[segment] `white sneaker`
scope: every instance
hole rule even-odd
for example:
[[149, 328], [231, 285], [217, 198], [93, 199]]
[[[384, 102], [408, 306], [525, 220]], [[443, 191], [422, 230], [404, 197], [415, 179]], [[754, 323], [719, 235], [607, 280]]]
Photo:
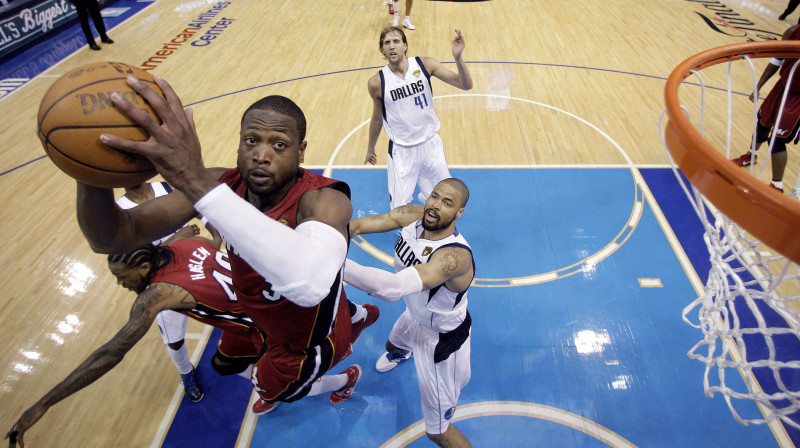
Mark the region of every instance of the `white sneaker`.
[[410, 30], [414, 30], [416, 28], [415, 27], [410, 21], [410, 17], [405, 17], [403, 21], [402, 22], [402, 26]]
[[393, 19], [392, 26], [398, 26], [399, 20], [399, 13], [395, 12], [393, 16]]
[[393, 369], [401, 362], [410, 359], [414, 353], [411, 351], [406, 352], [408, 353], [402, 354], [398, 354], [386, 352], [377, 360], [376, 365], [376, 370], [380, 372], [385, 372], [389, 371]]

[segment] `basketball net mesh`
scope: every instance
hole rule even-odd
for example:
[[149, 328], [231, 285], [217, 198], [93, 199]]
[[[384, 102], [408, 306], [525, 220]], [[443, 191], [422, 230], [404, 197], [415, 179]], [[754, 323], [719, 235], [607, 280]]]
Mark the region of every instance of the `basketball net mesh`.
[[[800, 287], [800, 271], [797, 265], [747, 232], [738, 224], [714, 207], [701, 192], [681, 176], [667, 146], [662, 123], [663, 112], [659, 124], [663, 143], [677, 178], [695, 210], [704, 228], [704, 239], [710, 255], [710, 270], [703, 294], [682, 310], [683, 321], [703, 332], [703, 338], [689, 350], [688, 356], [705, 364], [704, 389], [708, 397], [721, 392], [734, 418], [741, 424], [764, 424], [778, 419], [800, 430], [800, 424], [788, 417], [800, 409], [800, 352], [786, 352], [786, 342], [797, 344], [800, 333]], [[708, 120], [726, 125], [725, 132], [713, 137], [717, 147], [724, 141], [726, 159], [731, 157], [730, 146], [732, 129], [748, 127], [748, 118], [733, 120], [732, 108], [733, 100], [731, 60], [728, 64], [727, 116], [711, 118], [706, 116], [706, 85], [699, 71], [690, 71], [694, 76], [683, 81], [698, 79], [699, 85], [685, 86], [680, 91], [699, 94], [699, 131], [706, 138], [704, 124]], [[762, 147], [758, 157], [762, 170], [775, 138], [769, 140], [770, 148]], [[745, 411], [736, 400], [754, 400], [760, 408], [760, 414], [748, 406]], [[756, 84], [756, 73], [749, 58], [742, 59], [750, 63], [754, 91]], [[788, 195], [797, 201], [800, 191], [796, 186]], [[744, 153], [745, 143], [737, 138], [734, 142]], [[755, 130], [757, 103], [753, 109], [752, 126]], [[681, 96], [681, 106], [688, 118], [689, 112]], [[690, 103], [696, 108], [698, 103], [695, 97]]]

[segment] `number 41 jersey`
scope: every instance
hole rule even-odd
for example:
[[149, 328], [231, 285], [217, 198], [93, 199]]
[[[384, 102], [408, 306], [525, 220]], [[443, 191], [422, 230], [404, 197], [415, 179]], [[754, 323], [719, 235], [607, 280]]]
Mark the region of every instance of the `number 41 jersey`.
[[408, 57], [408, 69], [403, 78], [392, 72], [388, 66], [383, 67], [379, 72], [383, 97], [383, 124], [385, 132], [391, 141], [400, 146], [413, 146], [421, 144], [434, 136], [440, 128], [440, 121], [433, 109], [432, 92], [430, 82], [430, 75], [419, 57]]

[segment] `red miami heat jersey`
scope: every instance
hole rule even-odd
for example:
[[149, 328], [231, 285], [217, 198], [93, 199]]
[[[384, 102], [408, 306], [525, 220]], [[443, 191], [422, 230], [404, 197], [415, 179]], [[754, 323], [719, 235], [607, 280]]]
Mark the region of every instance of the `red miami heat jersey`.
[[[798, 60], [797, 58], [788, 58], [783, 60], [779, 73], [780, 77], [778, 81], [766, 97], [759, 110], [761, 124], [769, 127], [774, 126], [779, 137], [786, 138], [790, 136], [800, 120], [800, 65], [791, 77], [790, 76], [793, 67]], [[776, 125], [777, 117], [786, 86], [791, 78], [789, 91], [779, 123]], [[790, 36], [789, 40], [800, 40], [800, 26]]]
[[235, 329], [252, 328], [253, 324], [237, 301], [232, 288], [230, 265], [226, 256], [204, 241], [194, 240], [179, 240], [167, 246], [173, 257], [171, 262], [151, 275], [150, 283], [163, 282], [177, 285], [185, 289], [194, 296], [198, 303], [192, 310], [174, 310], [202, 322], [223, 329]]
[[[300, 353], [311, 347], [321, 345], [332, 332], [334, 325], [344, 324], [350, 326], [349, 311], [341, 280], [341, 270], [331, 285], [328, 295], [317, 305], [310, 307], [302, 307], [275, 293], [270, 282], [253, 269], [248, 263], [237, 255], [235, 248], [229, 246], [228, 250], [231, 262], [234, 290], [241, 306], [254, 323], [267, 337], [267, 345], [277, 343], [296, 353]], [[295, 182], [282, 200], [263, 214], [294, 229], [297, 225], [297, 213], [301, 196], [308, 191], [331, 187], [350, 196], [349, 187], [345, 183], [322, 176], [300, 168]], [[246, 198], [247, 188], [238, 169], [234, 168], [226, 173], [220, 178], [220, 182], [227, 184], [239, 197]], [[338, 337], [350, 339], [349, 328], [346, 332], [338, 331]], [[349, 317], [337, 321], [337, 315]]]

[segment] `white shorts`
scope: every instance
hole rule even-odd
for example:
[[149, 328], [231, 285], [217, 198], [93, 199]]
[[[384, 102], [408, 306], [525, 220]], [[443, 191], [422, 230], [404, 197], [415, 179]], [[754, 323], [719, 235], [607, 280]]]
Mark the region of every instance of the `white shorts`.
[[389, 154], [387, 158], [388, 178], [388, 188], [390, 196], [390, 209], [409, 204], [412, 200], [413, 193], [416, 185], [420, 187], [419, 199], [424, 203], [434, 187], [442, 180], [451, 177], [445, 157], [441, 138], [438, 133], [431, 138], [416, 146], [406, 147], [390, 142]]
[[169, 344], [183, 340], [185, 337], [188, 319], [188, 316], [172, 310], [163, 310], [157, 314], [156, 321], [159, 327], [164, 343]]
[[439, 333], [433, 331], [420, 325], [406, 309], [394, 325], [389, 338], [390, 343], [399, 348], [413, 351], [413, 360], [416, 368], [426, 430], [427, 434], [443, 434], [447, 429], [453, 416], [461, 390], [469, 381], [471, 376], [470, 357], [470, 347], [471, 337], [468, 337], [461, 347], [446, 359], [438, 363], [434, 363], [434, 351], [439, 340]]

